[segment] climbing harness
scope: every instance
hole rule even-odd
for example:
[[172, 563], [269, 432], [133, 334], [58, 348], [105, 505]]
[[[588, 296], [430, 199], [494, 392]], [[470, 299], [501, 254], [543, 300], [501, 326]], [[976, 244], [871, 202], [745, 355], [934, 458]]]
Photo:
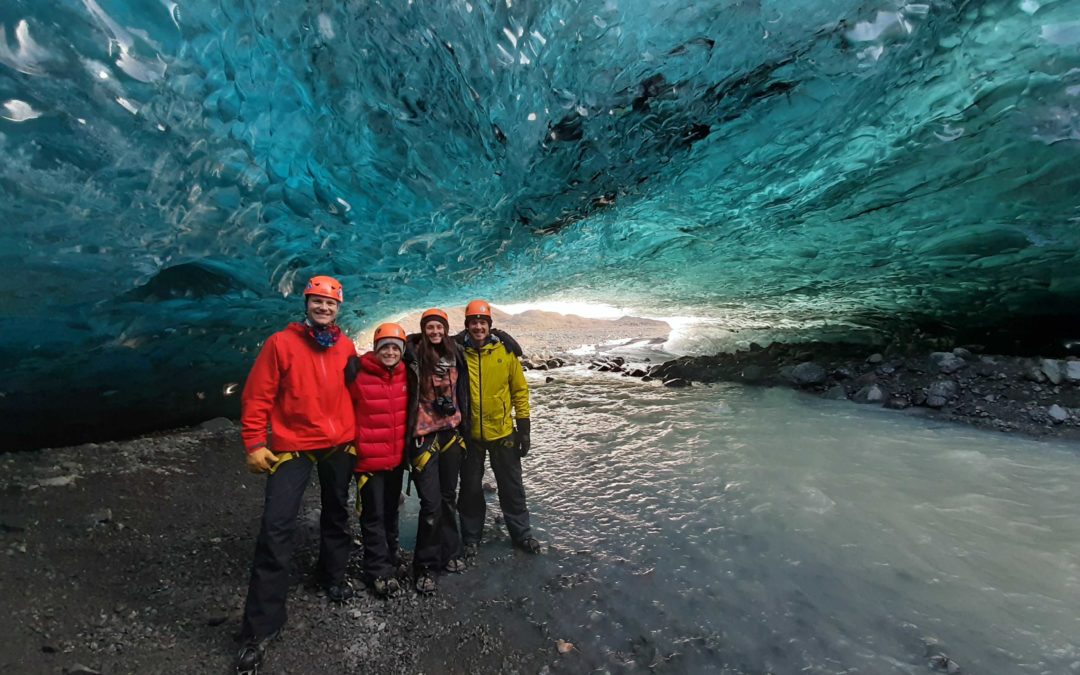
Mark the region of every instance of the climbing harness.
[[338, 451], [342, 451], [355, 457], [357, 453], [355, 446], [351, 443], [333, 447], [322, 453], [315, 451], [293, 452], [277, 453], [277, 461], [270, 467], [269, 472], [272, 476], [285, 462], [302, 457], [307, 459], [314, 464], [324, 460]]
[[418, 473], [422, 472], [433, 456], [457, 447], [464, 448], [466, 443], [459, 432], [454, 430], [453, 434], [443, 442], [438, 441], [439, 431], [426, 436], [415, 439], [416, 450], [422, 450], [410, 461], [412, 470]]
[[454, 429], [451, 436], [441, 443], [438, 437], [448, 430], [438, 431], [416, 438], [414, 442], [416, 450], [423, 450], [410, 459], [409, 466], [409, 478], [406, 484], [406, 495], [411, 496], [411, 486], [415, 481], [417, 475], [421, 473], [433, 457], [442, 452], [459, 447], [464, 450], [466, 446], [465, 442], [459, 431]]
[[372, 478], [374, 474], [371, 472], [363, 472], [356, 475], [356, 488], [355, 511], [358, 516], [362, 514], [362, 508], [361, 491], [370, 478]]

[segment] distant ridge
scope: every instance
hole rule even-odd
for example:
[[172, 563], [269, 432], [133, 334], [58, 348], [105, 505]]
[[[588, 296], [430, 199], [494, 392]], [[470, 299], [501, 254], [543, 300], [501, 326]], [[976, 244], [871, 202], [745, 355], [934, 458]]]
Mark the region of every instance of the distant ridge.
[[[615, 320], [586, 318], [577, 315], [538, 310], [530, 310], [516, 314], [510, 314], [493, 307], [494, 326], [508, 332], [520, 342], [527, 355], [554, 354], [570, 351], [586, 344], [594, 344], [621, 339], [642, 339], [665, 338], [671, 333], [671, 326], [664, 321], [630, 316], [623, 316]], [[464, 328], [464, 307], [444, 308], [448, 315], [452, 334]], [[421, 312], [406, 315], [398, 320], [408, 332], [418, 331]]]

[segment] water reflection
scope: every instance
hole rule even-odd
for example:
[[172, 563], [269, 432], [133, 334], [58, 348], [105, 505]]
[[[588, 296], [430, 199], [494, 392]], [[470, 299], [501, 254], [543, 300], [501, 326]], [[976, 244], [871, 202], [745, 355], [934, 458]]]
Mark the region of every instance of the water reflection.
[[579, 371], [558, 373], [554, 383], [533, 380], [535, 450], [526, 461], [532, 511], [553, 549], [538, 569], [552, 604], [548, 629], [578, 646], [573, 667], [625, 672], [646, 667], [665, 672], [921, 672], [935, 654], [946, 653], [968, 672], [1078, 672], [1080, 623], [1080, 518], [1080, 456], [1070, 447], [982, 433], [879, 410], [802, 398], [792, 392], [723, 386], [675, 392], [614, 376]]

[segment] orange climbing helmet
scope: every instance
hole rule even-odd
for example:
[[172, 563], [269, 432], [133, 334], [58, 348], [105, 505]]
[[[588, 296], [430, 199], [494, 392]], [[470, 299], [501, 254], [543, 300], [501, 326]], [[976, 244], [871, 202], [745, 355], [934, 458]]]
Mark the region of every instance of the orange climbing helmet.
[[477, 317], [487, 318], [489, 324], [493, 322], [491, 308], [487, 301], [478, 299], [470, 302], [467, 306], [465, 312], [465, 317], [466, 325], [470, 318]]
[[341, 283], [333, 277], [321, 275], [312, 277], [308, 282], [303, 293], [304, 296], [320, 296], [336, 300], [340, 303], [343, 302], [343, 291]]
[[423, 312], [420, 321], [420, 327], [422, 332], [425, 325], [431, 320], [435, 320], [441, 322], [446, 330], [449, 331], [449, 319], [446, 312], [437, 308], [429, 308]]
[[407, 335], [402, 326], [396, 323], [383, 323], [378, 326], [375, 331], [373, 336], [374, 350], [378, 351], [383, 344], [388, 341], [396, 342], [399, 348], [403, 351]]

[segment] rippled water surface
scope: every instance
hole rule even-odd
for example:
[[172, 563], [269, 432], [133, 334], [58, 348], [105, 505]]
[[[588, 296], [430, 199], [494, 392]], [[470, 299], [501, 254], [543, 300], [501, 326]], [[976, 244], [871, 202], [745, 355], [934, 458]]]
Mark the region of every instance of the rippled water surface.
[[609, 375], [577, 370], [533, 378], [534, 452], [525, 460], [530, 504], [539, 533], [552, 547], [532, 572], [549, 579], [541, 595], [553, 604], [544, 620], [550, 632], [576, 644], [574, 664], [595, 671], [881, 673], [927, 673], [930, 656], [944, 651], [968, 673], [1080, 673], [1080, 454], [1075, 447], [980, 432], [897, 413], [804, 397], [794, 392], [723, 385], [675, 391]]

